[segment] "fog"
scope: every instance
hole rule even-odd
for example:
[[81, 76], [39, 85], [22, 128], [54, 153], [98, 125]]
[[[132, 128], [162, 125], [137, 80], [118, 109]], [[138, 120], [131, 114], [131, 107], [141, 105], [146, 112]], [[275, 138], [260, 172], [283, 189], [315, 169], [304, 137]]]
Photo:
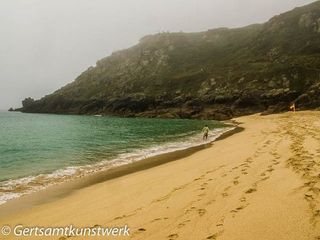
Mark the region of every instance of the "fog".
[[237, 27], [264, 22], [275, 15], [312, 2], [307, 0], [176, 0], [0, 0], [0, 109], [7, 109], [11, 107], [20, 107], [22, 99], [29, 96], [37, 99], [56, 90], [75, 79], [78, 75], [89, 67], [95, 65], [96, 61], [112, 53], [113, 51], [129, 47], [137, 43], [144, 35], [167, 31], [173, 32], [177, 31], [192, 32], [201, 31], [218, 27]]

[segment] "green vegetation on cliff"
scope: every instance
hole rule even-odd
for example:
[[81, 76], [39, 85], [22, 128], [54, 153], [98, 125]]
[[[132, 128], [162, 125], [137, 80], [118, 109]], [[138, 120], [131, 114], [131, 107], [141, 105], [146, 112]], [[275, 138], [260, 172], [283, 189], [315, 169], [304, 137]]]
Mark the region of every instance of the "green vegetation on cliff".
[[161, 33], [144, 37], [137, 45], [125, 50], [118, 51], [107, 57], [98, 61], [95, 67], [91, 67], [80, 75], [74, 82], [39, 100], [26, 99], [21, 110], [27, 112], [90, 114], [112, 114], [126, 116], [172, 117], [196, 117], [221, 119], [243, 114], [260, 111], [274, 112], [284, 110], [291, 101], [296, 101], [299, 107], [314, 108], [320, 106], [320, 0], [311, 4], [274, 17], [265, 24], [258, 24], [236, 29], [221, 28], [198, 33]]

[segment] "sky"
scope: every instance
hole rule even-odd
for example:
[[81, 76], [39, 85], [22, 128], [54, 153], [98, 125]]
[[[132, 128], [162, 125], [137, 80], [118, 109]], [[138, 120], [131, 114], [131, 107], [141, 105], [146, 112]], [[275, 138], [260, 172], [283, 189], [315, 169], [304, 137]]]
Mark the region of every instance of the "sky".
[[139, 39], [146, 35], [165, 31], [174, 32], [178, 31], [189, 32], [196, 32], [221, 27], [240, 27], [255, 23], [263, 23], [275, 15], [315, 1], [313, 0], [0, 0], [0, 109], [4, 110], [10, 107], [20, 107], [22, 99], [29, 97], [37, 99], [49, 94], [74, 80], [79, 75], [89, 67], [95, 65], [96, 61], [109, 55], [114, 51], [130, 47], [138, 43]]

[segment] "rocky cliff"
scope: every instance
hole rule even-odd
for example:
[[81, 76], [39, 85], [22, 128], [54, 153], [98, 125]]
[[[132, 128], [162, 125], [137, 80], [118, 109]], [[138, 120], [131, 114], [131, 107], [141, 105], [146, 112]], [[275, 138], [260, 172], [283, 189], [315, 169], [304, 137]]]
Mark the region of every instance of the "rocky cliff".
[[51, 94], [35, 101], [29, 98], [24, 101], [21, 111], [43, 113], [97, 114], [129, 116], [197, 118], [218, 119], [225, 119], [235, 116], [257, 112], [269, 113], [287, 110], [289, 103], [295, 101], [299, 109], [320, 107], [320, 0], [311, 4], [274, 17], [264, 24], [259, 24], [236, 29], [221, 28], [197, 33], [162, 33], [143, 37], [138, 44], [128, 49], [119, 51], [97, 62], [95, 67], [91, 67], [84, 72], [73, 82]]

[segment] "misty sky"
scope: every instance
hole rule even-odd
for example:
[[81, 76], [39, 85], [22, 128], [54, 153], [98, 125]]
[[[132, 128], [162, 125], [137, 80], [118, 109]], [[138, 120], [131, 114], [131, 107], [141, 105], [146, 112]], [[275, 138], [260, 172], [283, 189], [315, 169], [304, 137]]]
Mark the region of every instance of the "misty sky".
[[132, 46], [137, 43], [139, 39], [145, 35], [165, 31], [182, 31], [186, 32], [201, 31], [218, 27], [237, 27], [255, 23], [265, 22], [274, 15], [290, 10], [295, 7], [313, 2], [313, 0], [0, 0], [0, 109], [7, 109], [11, 107], [19, 107], [23, 98], [28, 97], [39, 98], [50, 93], [75, 79], [78, 75], [89, 67], [94, 65], [97, 60], [110, 54], [114, 51]]

